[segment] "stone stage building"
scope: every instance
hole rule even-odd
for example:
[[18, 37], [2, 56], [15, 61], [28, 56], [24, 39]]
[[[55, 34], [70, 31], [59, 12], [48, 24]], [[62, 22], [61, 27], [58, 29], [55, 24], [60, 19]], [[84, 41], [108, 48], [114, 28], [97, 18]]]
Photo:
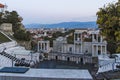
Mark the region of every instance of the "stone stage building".
[[[77, 63], [81, 62], [84, 63], [97, 63], [97, 59], [98, 55], [105, 55], [107, 54], [107, 50], [106, 49], [107, 43], [104, 39], [104, 37], [100, 35], [99, 30], [93, 30], [85, 29], [81, 29], [79, 30], [75, 30], [74, 35], [74, 39], [73, 44], [69, 44], [67, 41], [67, 37], [60, 37], [53, 41], [53, 48], [51, 52], [50, 51], [49, 47], [47, 46], [49, 46], [49, 42], [46, 43], [46, 41], [39, 41], [38, 44], [38, 51], [41, 51], [46, 52], [45, 49], [47, 50], [48, 54], [48, 58], [49, 60], [54, 59], [58, 60], [73, 61]], [[40, 44], [42, 44], [42, 46], [43, 49], [40, 48]], [[44, 43], [46, 44], [43, 45], [43, 43]], [[45, 48], [46, 47], [48, 48]]]

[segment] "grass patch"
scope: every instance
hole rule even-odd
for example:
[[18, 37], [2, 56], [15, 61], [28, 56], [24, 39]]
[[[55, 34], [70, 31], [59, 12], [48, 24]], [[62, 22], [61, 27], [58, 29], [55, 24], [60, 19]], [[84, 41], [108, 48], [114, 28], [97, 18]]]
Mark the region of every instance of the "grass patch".
[[0, 43], [2, 43], [12, 41], [4, 35], [5, 34], [0, 33]]

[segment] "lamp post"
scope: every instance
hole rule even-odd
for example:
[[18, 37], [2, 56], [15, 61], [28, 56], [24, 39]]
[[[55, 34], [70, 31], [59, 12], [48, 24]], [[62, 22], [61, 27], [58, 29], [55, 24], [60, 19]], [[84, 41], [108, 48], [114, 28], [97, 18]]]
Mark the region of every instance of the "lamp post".
[[31, 51], [30, 54], [31, 54], [31, 58], [30, 63], [32, 62], [34, 63], [30, 65], [34, 67], [35, 67], [36, 61], [35, 63], [35, 58], [33, 61], [33, 51]]
[[[11, 53], [13, 57], [16, 57], [16, 53], [15, 55], [13, 50], [12, 53]], [[12, 67], [14, 67], [14, 61], [12, 57]]]
[[34, 53], [31, 51], [30, 53], [31, 57], [31, 62], [33, 58], [32, 54]]

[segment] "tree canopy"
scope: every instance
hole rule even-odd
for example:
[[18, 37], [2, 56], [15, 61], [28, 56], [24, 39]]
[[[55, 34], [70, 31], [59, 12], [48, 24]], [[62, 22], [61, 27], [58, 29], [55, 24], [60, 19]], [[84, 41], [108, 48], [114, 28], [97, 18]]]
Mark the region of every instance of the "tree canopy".
[[13, 35], [16, 39], [21, 40], [25, 40], [26, 41], [30, 40], [30, 33], [26, 31], [23, 24], [22, 23], [22, 19], [23, 21], [22, 17], [20, 17], [18, 13], [16, 11], [8, 12], [10, 11], [5, 11], [3, 14], [1, 11], [0, 16], [0, 24], [5, 23], [11, 23], [12, 25], [12, 29], [14, 33], [14, 35]]
[[105, 5], [102, 9], [101, 7], [97, 13], [97, 22], [98, 26], [101, 30], [101, 34], [107, 38], [105, 38], [107, 41], [109, 46], [108, 47], [108, 51], [111, 53], [120, 52], [120, 0], [116, 3], [110, 3], [107, 5]]

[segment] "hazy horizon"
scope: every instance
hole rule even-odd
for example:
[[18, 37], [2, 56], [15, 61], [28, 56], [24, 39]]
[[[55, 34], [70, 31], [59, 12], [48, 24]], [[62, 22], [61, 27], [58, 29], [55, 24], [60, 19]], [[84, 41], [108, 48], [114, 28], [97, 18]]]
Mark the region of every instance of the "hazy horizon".
[[96, 13], [99, 9], [100, 8], [104, 6], [105, 4], [113, 2], [117, 2], [117, 0], [91, 0], [93, 1], [87, 0], [32, 0], [28, 1], [22, 0], [14, 0], [16, 1], [10, 0], [1, 0], [0, 3], [5, 4], [9, 7], [8, 8], [7, 10], [12, 11], [12, 10], [16, 10], [21, 17], [23, 17], [23, 23], [26, 24], [36, 23], [45, 24], [59, 23], [64, 22], [81, 22], [96, 21]]

